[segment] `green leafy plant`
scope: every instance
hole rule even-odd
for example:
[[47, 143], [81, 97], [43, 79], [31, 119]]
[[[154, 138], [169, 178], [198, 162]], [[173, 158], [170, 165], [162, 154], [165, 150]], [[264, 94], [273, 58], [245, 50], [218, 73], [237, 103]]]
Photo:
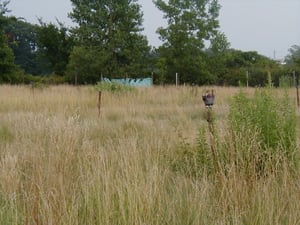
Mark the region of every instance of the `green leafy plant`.
[[231, 104], [229, 117], [230, 137], [227, 139], [231, 141], [229, 151], [233, 152], [233, 156], [240, 160], [244, 161], [243, 166], [247, 162], [246, 164], [254, 165], [256, 171], [260, 173], [265, 171], [268, 165], [272, 167], [286, 161], [294, 163], [296, 162], [296, 118], [294, 106], [287, 93], [280, 96], [276, 95], [272, 89], [259, 89], [252, 98], [248, 97], [245, 93], [241, 92], [235, 96]]

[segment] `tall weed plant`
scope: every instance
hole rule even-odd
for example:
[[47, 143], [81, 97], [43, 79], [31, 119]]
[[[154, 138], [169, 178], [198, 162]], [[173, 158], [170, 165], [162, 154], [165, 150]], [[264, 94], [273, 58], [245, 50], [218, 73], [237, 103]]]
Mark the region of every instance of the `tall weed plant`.
[[[297, 160], [296, 151], [296, 117], [295, 108], [293, 103], [286, 92], [280, 95], [276, 94], [272, 89], [257, 89], [253, 97], [249, 97], [242, 91], [235, 95], [230, 106], [229, 118], [230, 136], [232, 136], [226, 140], [230, 140], [230, 150], [235, 149], [235, 155], [243, 156], [241, 158], [247, 162], [251, 162], [255, 167], [255, 171], [260, 173], [265, 171], [268, 165], [272, 167], [275, 165], [277, 166], [282, 162], [287, 162], [295, 165]], [[243, 148], [242, 153], [236, 154], [236, 151], [241, 151]]]
[[213, 120], [202, 126], [199, 130], [196, 145], [192, 145], [179, 138], [181, 141], [178, 149], [176, 158], [173, 162], [173, 169], [182, 173], [189, 177], [199, 178], [206, 175], [211, 175], [222, 174], [226, 176], [233, 172], [249, 178], [256, 178], [269, 173], [278, 172], [282, 167], [287, 165], [291, 168], [296, 168], [298, 160], [296, 138], [296, 116], [294, 104], [286, 92], [277, 95], [274, 89], [269, 88], [265, 89], [257, 89], [254, 94], [249, 95], [245, 92], [241, 91], [234, 95], [229, 104], [229, 111], [227, 128], [227, 132], [221, 136], [216, 126], [218, 116], [214, 116]]
[[174, 171], [182, 173], [189, 177], [197, 178], [202, 178], [203, 176], [215, 174], [220, 172], [221, 168], [225, 166], [226, 161], [224, 157], [227, 154], [224, 152], [223, 143], [219, 140], [218, 133], [215, 122], [215, 114], [212, 109], [207, 109], [202, 112], [202, 116], [203, 120], [206, 120], [207, 124], [202, 124], [198, 131], [198, 135], [196, 141], [196, 145], [192, 145], [186, 141], [179, 135], [180, 144], [179, 144], [175, 160], [171, 163]]

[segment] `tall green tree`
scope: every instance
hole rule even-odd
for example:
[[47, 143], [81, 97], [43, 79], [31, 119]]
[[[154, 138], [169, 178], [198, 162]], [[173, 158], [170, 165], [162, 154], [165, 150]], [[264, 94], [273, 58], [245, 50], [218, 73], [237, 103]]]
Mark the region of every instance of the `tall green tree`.
[[7, 36], [6, 35], [4, 31], [4, 27], [7, 20], [4, 14], [8, 12], [7, 6], [9, 3], [9, 1], [5, 1], [2, 3], [0, 3], [0, 83], [5, 82], [9, 82], [11, 83], [16, 82], [15, 79], [15, 72], [17, 71], [17, 67], [14, 63], [14, 56], [12, 51], [8, 46]]
[[166, 58], [167, 74], [167, 78], [170, 83], [173, 78], [175, 73], [179, 73], [181, 82], [196, 83], [210, 83], [215, 81], [215, 79], [209, 71], [207, 58], [205, 53], [204, 53], [206, 42], [213, 40], [217, 33], [218, 33], [219, 23], [217, 19], [220, 7], [217, 0], [170, 0], [167, 2], [163, 0], [153, 0], [158, 9], [164, 13], [164, 18], [167, 19], [167, 28], [160, 27], [157, 31], [163, 44], [160, 48], [161, 57]]
[[245, 86], [247, 82], [249, 86], [265, 86], [268, 81], [268, 73], [278, 72], [278, 65], [272, 60], [264, 56], [259, 54], [255, 51], [248, 51], [244, 52], [239, 50], [230, 49], [223, 55], [226, 67], [226, 73], [222, 75], [220, 84], [224, 84], [236, 86], [241, 84]]
[[15, 58], [15, 64], [19, 66], [27, 74], [38, 75], [45, 74], [49, 73], [44, 58], [39, 57], [39, 52], [37, 36], [37, 31], [38, 25], [34, 25], [25, 21], [24, 19], [11, 16], [6, 18], [5, 31], [7, 35], [8, 39], [8, 45], [13, 51]]
[[294, 45], [289, 49], [289, 53], [286, 57], [286, 59], [285, 59], [289, 67], [294, 70], [300, 70], [300, 45]]
[[222, 86], [225, 82], [224, 78], [227, 73], [228, 73], [228, 69], [226, 66], [226, 61], [227, 57], [230, 53], [229, 46], [230, 48], [230, 43], [229, 43], [225, 34], [220, 32], [217, 33], [217, 34], [211, 42], [211, 44], [208, 50], [207, 49], [207, 54], [209, 58], [209, 61], [210, 73], [215, 75], [216, 83], [217, 84]]
[[91, 83], [95, 83], [101, 79], [101, 75], [99, 66], [98, 62], [103, 60], [102, 56], [103, 55], [99, 53], [99, 50], [94, 48], [82, 46], [75, 46], [71, 53], [70, 57], [70, 61], [67, 67], [67, 80], [69, 83], [78, 84]]
[[73, 37], [69, 34], [69, 30], [62, 23], [58, 21], [58, 26], [52, 23], [46, 24], [40, 19], [40, 25], [37, 30], [38, 38], [38, 42], [39, 52], [48, 60], [50, 64], [50, 68], [54, 74], [60, 75], [64, 75], [66, 71], [67, 65], [69, 61], [69, 57], [74, 44]]
[[[90, 56], [91, 52], [96, 55], [91, 59], [93, 65], [87, 73], [94, 74], [96, 78], [101, 74], [110, 77], [122, 77], [129, 76], [136, 77], [145, 72], [144, 70], [147, 57], [150, 50], [146, 37], [141, 34], [142, 29], [143, 15], [141, 11], [141, 7], [136, 0], [120, 0], [116, 1], [106, 0], [97, 0], [93, 1], [87, 0], [71, 0], [73, 6], [73, 10], [69, 15], [72, 20], [78, 24], [78, 25], [72, 32], [77, 42], [78, 46], [81, 46], [81, 52]], [[75, 52], [72, 58], [73, 62], [70, 62], [71, 66], [69, 68], [70, 73], [75, 73], [77, 68], [83, 65], [76, 65]]]
[[[294, 45], [289, 48], [289, 52], [287, 56], [285, 58], [286, 65], [284, 65], [284, 71], [286, 76], [293, 80], [293, 86], [295, 81], [299, 84], [300, 65], [300, 45]], [[295, 74], [296, 76], [296, 80], [294, 80], [295, 78]]]
[[217, 32], [217, 33], [211, 41], [211, 44], [209, 50], [213, 53], [211, 54], [217, 55], [221, 55], [227, 51], [228, 51], [230, 47], [230, 43], [229, 43], [227, 38], [225, 34], [221, 32]]

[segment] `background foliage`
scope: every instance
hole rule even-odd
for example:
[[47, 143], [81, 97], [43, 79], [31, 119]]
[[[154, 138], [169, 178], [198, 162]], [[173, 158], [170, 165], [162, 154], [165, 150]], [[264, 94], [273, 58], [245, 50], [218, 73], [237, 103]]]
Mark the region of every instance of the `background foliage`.
[[197, 0], [185, 1], [181, 0], [167, 1], [157, 0], [153, 2], [158, 9], [162, 11], [167, 22], [166, 27], [158, 27], [157, 32], [162, 42], [161, 46], [154, 47], [149, 45], [147, 39], [142, 33], [143, 29], [143, 13], [137, 0], [108, 1], [110, 0], [86, 1], [72, 0], [73, 7], [69, 15], [74, 22], [74, 27], [65, 27], [63, 23], [57, 20], [57, 24], [49, 23], [44, 23], [40, 17], [38, 25], [28, 23], [24, 19], [6, 15], [9, 10], [9, 1], [0, 2], [1, 11], [0, 40], [1, 63], [0, 68], [1, 75], [0, 79], [1, 83], [20, 83], [30, 80], [32, 76], [61, 76], [60, 81], [75, 84], [94, 84], [100, 81], [101, 76], [112, 78], [134, 78], [153, 77], [155, 84], [176, 84], [175, 75], [178, 75], [179, 84], [203, 85], [208, 84], [239, 86], [237, 85], [264, 86], [268, 81], [268, 74], [271, 74], [272, 85], [279, 86], [284, 77], [297, 78], [299, 73], [300, 64], [299, 55], [299, 46], [295, 44], [290, 48], [289, 53], [286, 57], [286, 65], [261, 55], [254, 51], [245, 52], [231, 48], [225, 34], [221, 32], [218, 19], [220, 6], [217, 0], [195, 1]]

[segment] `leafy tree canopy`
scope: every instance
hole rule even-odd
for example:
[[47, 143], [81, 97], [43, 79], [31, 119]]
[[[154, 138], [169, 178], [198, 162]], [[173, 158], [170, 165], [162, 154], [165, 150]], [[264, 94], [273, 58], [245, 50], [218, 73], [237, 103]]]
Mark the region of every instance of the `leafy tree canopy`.
[[58, 21], [58, 26], [52, 23], [46, 24], [40, 18], [40, 25], [37, 30], [38, 36], [38, 42], [39, 50], [50, 63], [50, 66], [53, 72], [58, 75], [64, 75], [67, 65], [69, 61], [69, 57], [74, 44], [73, 38], [69, 34], [68, 30], [62, 23]]
[[14, 79], [13, 78], [14, 74], [17, 70], [17, 68], [15, 64], [14, 63], [14, 56], [12, 51], [8, 46], [7, 36], [6, 35], [4, 31], [4, 27], [7, 21], [5, 15], [5, 13], [10, 12], [7, 8], [9, 1], [5, 1], [2, 3], [0, 3], [0, 83], [3, 82], [8, 82], [12, 83]]
[[216, 0], [205, 0], [201, 1], [197, 0], [170, 0], [166, 2], [162, 0], [155, 0], [154, 3], [164, 14], [164, 18], [167, 19], [168, 24], [166, 28], [160, 27], [157, 31], [163, 43], [159, 50], [161, 54], [161, 56], [166, 58], [167, 78], [170, 82], [175, 73], [179, 73], [181, 82], [196, 83], [202, 84], [214, 82], [214, 79], [209, 72], [207, 58], [204, 52], [206, 41], [210, 41], [217, 35], [219, 26], [217, 18], [219, 14], [220, 6]]
[[[78, 46], [84, 46], [86, 50], [92, 48], [95, 55], [91, 60], [98, 60], [92, 64], [98, 64], [96, 71], [89, 71], [96, 75], [96, 73], [111, 77], [129, 76], [137, 76], [143, 73], [143, 65], [146, 57], [150, 50], [146, 37], [140, 33], [143, 29], [142, 24], [143, 20], [140, 6], [136, 0], [120, 0], [118, 1], [104, 0], [91, 1], [87, 0], [71, 0], [73, 6], [73, 10], [69, 15], [78, 25], [72, 31]], [[76, 54], [73, 54], [73, 61]], [[70, 63], [74, 66], [74, 62]], [[76, 67], [81, 66], [76, 64]]]
[[16, 64], [25, 71], [26, 74], [31, 74], [36, 75], [45, 74], [46, 70], [44, 69], [45, 65], [39, 61], [39, 54], [37, 40], [37, 30], [38, 26], [27, 22], [21, 18], [11, 17], [7, 17], [6, 19], [5, 32], [8, 38], [8, 45], [13, 51], [15, 58], [15, 64]]
[[168, 22], [168, 28], [159, 27], [158, 32], [161, 39], [166, 47], [170, 46], [183, 48], [184, 47], [190, 46], [196, 49], [203, 49], [205, 46], [204, 40], [210, 40], [216, 35], [219, 24], [217, 18], [219, 14], [220, 6], [216, 0], [206, 0], [202, 1], [196, 0], [171, 0], [167, 3], [162, 0], [155, 0], [154, 2], [157, 7], [164, 13], [164, 17]]
[[289, 53], [286, 57], [286, 62], [290, 65], [298, 65], [300, 68], [300, 46], [298, 45], [294, 45], [289, 49]]
[[220, 80], [227, 84], [236, 86], [240, 83], [245, 85], [248, 81], [250, 86], [264, 85], [267, 81], [267, 73], [272, 72], [278, 69], [278, 65], [272, 60], [264, 56], [259, 54], [255, 51], [249, 51], [245, 52], [238, 50], [230, 49], [223, 55], [226, 69], [226, 71], [223, 75]]

